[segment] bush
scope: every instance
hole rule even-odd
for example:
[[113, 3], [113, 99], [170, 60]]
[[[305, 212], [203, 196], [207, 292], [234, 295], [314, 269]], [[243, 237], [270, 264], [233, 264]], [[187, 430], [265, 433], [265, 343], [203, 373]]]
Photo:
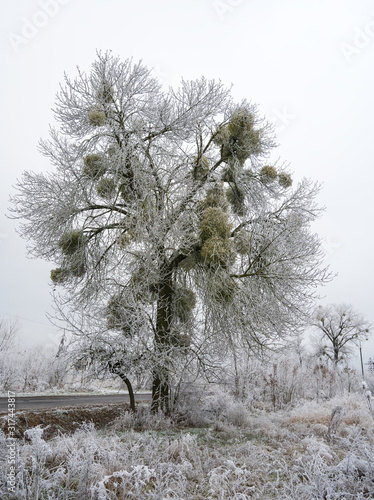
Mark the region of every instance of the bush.
[[150, 407], [139, 406], [135, 412], [126, 411], [112, 423], [112, 428], [117, 431], [133, 430], [138, 431], [144, 431], [151, 430], [158, 431], [170, 429], [172, 425], [171, 419], [167, 417], [160, 411], [156, 413], [151, 412]]

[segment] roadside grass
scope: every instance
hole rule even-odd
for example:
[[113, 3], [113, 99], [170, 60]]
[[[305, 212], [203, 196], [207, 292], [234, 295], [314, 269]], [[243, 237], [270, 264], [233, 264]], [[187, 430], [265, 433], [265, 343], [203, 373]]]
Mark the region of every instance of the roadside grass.
[[[363, 397], [358, 394], [351, 394], [320, 403], [307, 401], [285, 411], [251, 410], [229, 398], [224, 408], [220, 399], [219, 411], [214, 406], [214, 398], [193, 411], [200, 412], [200, 426], [189, 425], [188, 418], [174, 420], [161, 414], [152, 415], [143, 404], [139, 406], [138, 416], [131, 415], [127, 405], [109, 405], [104, 408], [49, 410], [42, 411], [38, 422], [35, 412], [25, 412], [25, 426], [18, 440], [16, 492], [6, 492], [7, 448], [9, 441], [4, 433], [0, 433], [0, 459], [1, 463], [0, 498], [16, 499], [37, 498], [112, 500], [117, 499], [226, 499], [341, 500], [374, 498], [374, 424]], [[48, 433], [48, 425], [61, 426], [55, 434]], [[196, 416], [192, 414], [191, 422], [196, 422]], [[337, 414], [342, 418], [335, 420]]]

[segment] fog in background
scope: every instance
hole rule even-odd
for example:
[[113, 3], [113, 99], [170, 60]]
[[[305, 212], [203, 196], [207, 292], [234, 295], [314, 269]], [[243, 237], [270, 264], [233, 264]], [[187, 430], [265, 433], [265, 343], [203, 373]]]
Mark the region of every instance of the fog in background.
[[[325, 0], [304, 1], [290, 0], [141, 0], [136, 1], [110, 0], [18, 0], [4, 4], [1, 19], [1, 70], [0, 93], [2, 105], [1, 136], [0, 279], [0, 317], [19, 319], [24, 346], [40, 343], [58, 344], [61, 333], [48, 322], [45, 313], [53, 313], [49, 272], [54, 264], [26, 258], [26, 242], [16, 234], [17, 222], [6, 218], [10, 196], [15, 194], [13, 186], [24, 170], [48, 171], [51, 167], [37, 150], [38, 140], [48, 136], [49, 125], [54, 123], [54, 98], [65, 73], [74, 78], [77, 66], [88, 73], [98, 51], [110, 50], [123, 60], [130, 57], [152, 68], [165, 87], [178, 85], [181, 79], [206, 78], [220, 80], [231, 88], [235, 101], [245, 99], [258, 104], [260, 113], [274, 123], [279, 145], [273, 156], [288, 162], [295, 183], [303, 177], [309, 177], [323, 184], [317, 202], [326, 208], [324, 215], [312, 228], [322, 237], [325, 261], [338, 276], [321, 291], [322, 303], [349, 302], [374, 324], [373, 298], [374, 280], [373, 250], [374, 112], [374, 5], [371, 1]], [[364, 361], [374, 357], [374, 339], [363, 345]]]

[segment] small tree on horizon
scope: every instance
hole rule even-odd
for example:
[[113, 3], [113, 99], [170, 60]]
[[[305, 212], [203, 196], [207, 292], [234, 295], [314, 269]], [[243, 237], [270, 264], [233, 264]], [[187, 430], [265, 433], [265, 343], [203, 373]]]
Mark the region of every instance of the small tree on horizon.
[[122, 62], [109, 53], [99, 54], [89, 75], [79, 71], [74, 81], [67, 77], [57, 96], [55, 115], [61, 129], [51, 129], [50, 140], [39, 143], [41, 151], [50, 161], [53, 169], [46, 173], [25, 172], [17, 186], [18, 194], [13, 197], [13, 216], [24, 220], [20, 232], [28, 241], [31, 255], [57, 263], [51, 274], [57, 307], [78, 338], [79, 356], [97, 360], [124, 379], [146, 369], [152, 373], [152, 408], [168, 410], [174, 373], [183, 368], [185, 374], [202, 372], [209, 377], [223, 360], [241, 348], [255, 352], [284, 339], [296, 332], [305, 319], [315, 295], [314, 289], [329, 278], [325, 268], [321, 268], [320, 240], [309, 228], [320, 212], [314, 200], [319, 186], [305, 179], [295, 187], [284, 165], [268, 160], [275, 145], [272, 127], [259, 117], [256, 107], [245, 101], [235, 105], [223, 84], [208, 80], [182, 81], [180, 89], [164, 91], [147, 68], [130, 60]]
[[352, 355], [352, 349], [354, 346], [358, 347], [362, 341], [367, 340], [371, 334], [370, 330], [372, 326], [368, 321], [349, 304], [331, 304], [326, 306], [319, 306], [315, 311], [312, 320], [312, 325], [317, 331], [317, 348], [319, 353], [325, 356], [333, 362], [335, 366], [341, 361]]

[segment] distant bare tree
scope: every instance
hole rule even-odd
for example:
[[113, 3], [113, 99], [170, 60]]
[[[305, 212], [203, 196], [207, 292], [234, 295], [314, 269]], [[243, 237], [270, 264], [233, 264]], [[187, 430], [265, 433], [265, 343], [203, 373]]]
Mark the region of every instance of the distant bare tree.
[[363, 340], [367, 340], [370, 334], [371, 325], [361, 314], [354, 310], [351, 305], [343, 304], [333, 304], [326, 306], [320, 306], [316, 309], [312, 320], [312, 324], [317, 330], [317, 339], [318, 351], [329, 358], [336, 365], [342, 360], [352, 354], [352, 346], [358, 346]]
[[0, 352], [7, 351], [14, 347], [16, 343], [17, 335], [20, 329], [19, 324], [17, 320], [10, 320], [0, 319]]

